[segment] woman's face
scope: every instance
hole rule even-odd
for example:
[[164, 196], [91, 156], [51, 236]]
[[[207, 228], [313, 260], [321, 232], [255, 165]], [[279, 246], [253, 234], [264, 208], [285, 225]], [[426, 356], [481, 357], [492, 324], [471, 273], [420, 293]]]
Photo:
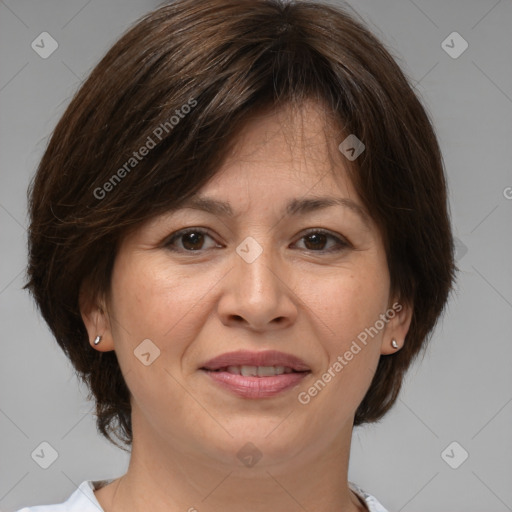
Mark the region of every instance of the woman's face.
[[287, 463], [332, 452], [332, 447], [350, 435], [354, 414], [371, 382], [381, 353], [392, 353], [391, 338], [402, 344], [409, 323], [405, 310], [389, 296], [390, 282], [383, 244], [376, 227], [366, 213], [344, 171], [344, 157], [336, 148], [342, 140], [329, 140], [324, 131], [325, 121], [315, 104], [305, 104], [302, 117], [289, 117], [287, 110], [253, 119], [241, 133], [234, 151], [213, 179], [199, 191], [195, 203], [147, 222], [121, 244], [114, 266], [106, 317], [97, 312], [85, 318], [92, 338], [98, 333], [105, 337], [98, 349], [114, 349], [131, 394], [135, 443], [148, 447], [155, 442], [163, 452], [180, 452], [229, 465], [247, 463], [262, 456], [259, 465]]

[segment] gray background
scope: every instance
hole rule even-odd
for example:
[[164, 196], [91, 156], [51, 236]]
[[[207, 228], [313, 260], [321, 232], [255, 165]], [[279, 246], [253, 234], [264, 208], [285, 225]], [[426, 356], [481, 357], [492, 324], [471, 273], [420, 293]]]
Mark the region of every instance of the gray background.
[[[354, 0], [349, 3], [366, 19], [371, 29], [388, 45], [408, 76], [414, 82], [437, 128], [448, 174], [453, 227], [458, 241], [459, 283], [425, 357], [411, 368], [398, 404], [381, 423], [355, 429], [349, 478], [376, 496], [390, 511], [494, 512], [512, 510], [512, 342], [512, 278], [510, 269], [512, 194], [512, 137], [512, 2], [508, 0], [413, 0]], [[69, 496], [83, 480], [117, 477], [125, 472], [128, 456], [97, 435], [90, 401], [22, 286], [26, 261], [26, 188], [47, 143], [47, 138], [83, 78], [117, 38], [138, 17], [159, 4], [152, 0], [94, 0], [52, 1], [0, 0], [0, 147], [1, 161], [0, 188], [0, 315], [2, 355], [0, 381], [0, 508], [6, 512], [24, 505], [60, 502]], [[43, 440], [49, 442], [59, 454], [57, 460], [46, 470], [39, 467], [30, 455]], [[45, 60], [30, 47], [33, 40], [45, 30], [57, 40], [59, 48]], [[458, 58], [449, 57], [440, 44], [455, 30], [470, 44]], [[444, 461], [459, 463], [464, 449], [470, 456], [455, 470]], [[440, 455], [452, 441], [460, 444], [444, 458]]]

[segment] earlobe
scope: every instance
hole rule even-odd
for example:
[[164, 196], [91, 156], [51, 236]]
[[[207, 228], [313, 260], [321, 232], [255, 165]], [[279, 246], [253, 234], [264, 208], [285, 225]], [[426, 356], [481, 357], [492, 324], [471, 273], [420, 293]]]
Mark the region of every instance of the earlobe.
[[108, 313], [104, 304], [92, 303], [86, 299], [85, 295], [81, 291], [79, 300], [81, 316], [88, 334], [89, 342], [93, 349], [104, 352], [114, 350], [113, 338], [112, 337]]
[[409, 304], [403, 304], [397, 301], [392, 304], [394, 305], [386, 311], [386, 315], [389, 319], [383, 334], [381, 349], [381, 354], [386, 355], [397, 353], [404, 345], [406, 336], [408, 332], [412, 319], [413, 307]]
[[113, 340], [110, 328], [110, 324], [107, 313], [102, 306], [97, 305], [88, 313], [82, 313], [82, 317], [87, 330], [90, 343], [92, 347], [96, 350], [103, 352], [114, 350]]

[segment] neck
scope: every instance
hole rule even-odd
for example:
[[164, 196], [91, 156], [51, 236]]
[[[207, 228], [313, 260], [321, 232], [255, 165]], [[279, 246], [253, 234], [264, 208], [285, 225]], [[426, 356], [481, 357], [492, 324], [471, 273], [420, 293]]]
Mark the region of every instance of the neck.
[[[167, 443], [157, 434], [141, 436], [137, 434], [143, 430], [147, 432], [147, 425], [141, 425], [134, 416], [132, 422], [134, 442], [127, 474], [95, 493], [105, 512], [116, 512], [124, 510], [162, 512], [176, 511], [185, 512], [201, 512], [222, 510], [226, 512], [245, 510], [253, 512], [268, 512], [269, 508], [276, 510], [298, 511], [313, 510], [317, 512], [354, 512], [367, 510], [349, 489], [347, 479], [351, 434], [351, 425], [319, 453], [317, 446], [313, 451], [306, 448], [292, 458], [263, 456], [255, 465], [245, 466], [237, 460], [216, 460], [208, 454], [195, 452], [177, 441]], [[270, 451], [267, 439], [266, 450]]]

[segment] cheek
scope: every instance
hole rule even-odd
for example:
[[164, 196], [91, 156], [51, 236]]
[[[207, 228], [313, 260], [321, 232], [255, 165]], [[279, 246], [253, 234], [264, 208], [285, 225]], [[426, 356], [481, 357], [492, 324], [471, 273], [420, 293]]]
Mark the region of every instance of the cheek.
[[[198, 271], [190, 266], [181, 269], [170, 265], [165, 255], [152, 253], [140, 254], [133, 252], [128, 256], [120, 255], [114, 267], [112, 277], [111, 324], [116, 354], [128, 384], [131, 379], [142, 379], [135, 385], [149, 388], [157, 383], [147, 379], [147, 368], [166, 367], [172, 374], [181, 374], [184, 355], [189, 353], [211, 309], [208, 293], [214, 283], [222, 278], [222, 273], [207, 278], [198, 276]], [[149, 367], [145, 366], [137, 355], [146, 354], [149, 348], [150, 360], [157, 356]], [[155, 380], [168, 379], [170, 374], [163, 373]]]
[[[173, 439], [176, 444], [191, 451], [196, 450], [197, 439], [208, 439], [218, 428], [216, 420], [206, 414], [203, 406], [188, 393], [184, 392], [184, 382], [181, 364], [203, 324], [209, 306], [204, 296], [212, 286], [210, 281], [198, 278], [197, 273], [190, 270], [185, 274], [170, 268], [163, 258], [147, 258], [143, 255], [139, 261], [119, 259], [112, 275], [112, 302], [115, 319], [113, 329], [116, 355], [131, 396], [132, 410], [132, 420], [138, 423], [139, 433], [148, 428], [155, 429], [163, 439]], [[140, 351], [141, 341], [150, 339], [158, 349], [148, 344]], [[142, 354], [149, 352], [151, 362], [146, 366]]]
[[316, 407], [325, 407], [332, 411], [332, 404], [337, 404], [331, 420], [335, 426], [360, 403], [373, 378], [380, 356], [380, 351], [383, 329], [381, 329], [380, 315], [386, 312], [389, 287], [387, 270], [379, 260], [373, 260], [347, 269], [339, 269], [319, 286], [319, 281], [304, 283], [303, 293], [307, 296], [306, 290], [317, 290], [313, 293], [309, 292], [309, 306], [315, 314], [317, 325], [322, 326], [321, 345], [326, 355], [325, 366], [319, 379], [307, 390], [302, 402], [316, 401]]
[[304, 301], [315, 313], [324, 325], [327, 338], [332, 349], [342, 350], [361, 333], [373, 326], [381, 314], [386, 311], [389, 291], [389, 284], [386, 272], [379, 267], [364, 265], [361, 271], [354, 269], [338, 271], [327, 279], [323, 280], [320, 287], [318, 280], [303, 283], [303, 296], [308, 297]]
[[114, 269], [112, 279], [112, 308], [113, 316], [130, 335], [132, 341], [153, 337], [157, 340], [161, 340], [183, 319], [198, 300], [201, 292], [197, 287], [192, 285], [187, 277], [171, 271], [168, 264], [160, 258], [152, 257], [152, 255], [142, 255], [128, 259], [119, 259]]

